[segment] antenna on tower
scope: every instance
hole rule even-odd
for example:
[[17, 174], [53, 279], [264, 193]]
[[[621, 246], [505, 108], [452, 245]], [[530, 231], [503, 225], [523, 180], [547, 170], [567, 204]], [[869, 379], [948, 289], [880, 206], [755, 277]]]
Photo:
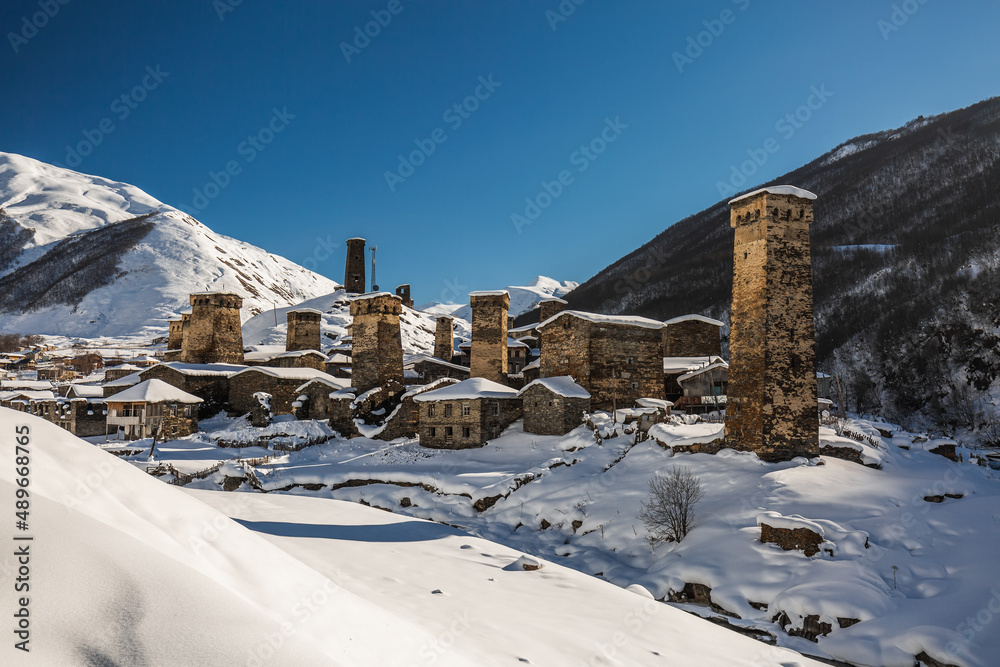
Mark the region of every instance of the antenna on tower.
[[376, 292], [380, 289], [376, 281], [376, 263], [375, 259], [377, 248], [376, 244], [371, 246], [372, 268], [372, 291]]

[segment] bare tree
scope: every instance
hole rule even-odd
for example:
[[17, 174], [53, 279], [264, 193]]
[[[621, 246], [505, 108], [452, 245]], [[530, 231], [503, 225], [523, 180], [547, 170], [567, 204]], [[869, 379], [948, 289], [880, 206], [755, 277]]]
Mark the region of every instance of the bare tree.
[[699, 477], [691, 473], [690, 469], [677, 465], [664, 475], [657, 474], [649, 482], [649, 501], [643, 504], [639, 516], [647, 528], [650, 541], [654, 545], [661, 542], [672, 541], [681, 542], [694, 525], [694, 506], [702, 499], [704, 494]]

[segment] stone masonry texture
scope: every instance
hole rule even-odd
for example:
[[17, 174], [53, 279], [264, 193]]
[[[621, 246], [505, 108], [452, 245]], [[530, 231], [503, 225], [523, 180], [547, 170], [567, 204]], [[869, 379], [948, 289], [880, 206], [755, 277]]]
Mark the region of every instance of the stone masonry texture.
[[286, 351], [313, 350], [321, 351], [321, 315], [317, 311], [288, 311], [286, 318], [287, 325], [286, 340]]
[[818, 457], [817, 389], [809, 228], [813, 218], [812, 200], [764, 192], [733, 204], [730, 224], [735, 230], [733, 295], [732, 299], [726, 435], [727, 446], [739, 450], [756, 452], [765, 461], [784, 461], [799, 456]]
[[401, 299], [386, 292], [352, 300], [350, 308], [353, 319], [352, 382], [359, 394], [374, 388], [388, 386], [391, 381], [394, 385], [403, 386], [403, 359], [400, 327]]
[[366, 292], [366, 282], [365, 239], [353, 238], [347, 241], [348, 250], [345, 265], [345, 273], [344, 286], [347, 293], [352, 294], [361, 294]]
[[190, 295], [190, 301], [192, 308], [191, 316], [183, 331], [183, 338], [181, 360], [186, 363], [204, 364], [219, 363], [242, 364], [244, 359], [240, 312], [243, 300], [239, 295], [231, 293], [202, 293]]
[[509, 301], [509, 294], [505, 292], [497, 294], [475, 294], [470, 297], [472, 310], [472, 332], [470, 372], [471, 377], [481, 377], [501, 384], [505, 384], [508, 364], [507, 332]]
[[673, 324], [667, 325], [663, 331], [663, 357], [686, 357], [721, 356], [721, 346], [720, 327], [696, 320], [689, 320]]

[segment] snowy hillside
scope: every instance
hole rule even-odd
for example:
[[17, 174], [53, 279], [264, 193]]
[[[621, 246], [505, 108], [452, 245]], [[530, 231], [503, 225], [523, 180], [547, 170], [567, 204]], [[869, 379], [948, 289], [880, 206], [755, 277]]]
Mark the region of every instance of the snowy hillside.
[[[552, 297], [563, 297], [579, 285], [572, 281], [559, 281], [543, 276], [538, 276], [527, 286], [512, 286], [504, 288], [510, 293], [509, 315], [516, 317], [533, 309], [541, 300]], [[449, 315], [471, 321], [471, 308], [467, 302], [463, 304], [433, 302], [421, 306], [421, 310], [438, 315]]]
[[337, 283], [255, 246], [216, 233], [185, 213], [160, 202], [134, 186], [55, 167], [18, 155], [0, 152], [0, 209], [7, 213], [0, 216], [0, 306], [4, 330], [91, 338], [128, 335], [163, 336], [167, 321], [187, 309], [190, 292], [225, 289], [244, 296], [244, 318], [278, 305], [283, 307], [336, 290]]
[[[349, 298], [344, 290], [338, 290], [333, 293], [314, 298], [301, 303], [263, 312], [246, 321], [243, 326], [243, 345], [265, 351], [269, 347], [284, 349], [287, 330], [286, 320], [288, 311], [298, 308], [312, 308], [322, 312], [321, 331], [324, 348], [347, 334], [347, 327], [352, 321]], [[414, 310], [404, 307], [400, 320], [402, 344], [405, 354], [421, 353], [434, 354], [435, 315]], [[471, 338], [471, 324], [463, 319], [454, 319], [455, 338]]]
[[[631, 592], [544, 560], [527, 560], [534, 572], [515, 565], [523, 553], [452, 528], [333, 500], [289, 496], [183, 490], [160, 481], [40, 419], [0, 408], [0, 423], [30, 426], [32, 470], [45, 472], [32, 476], [29, 521], [30, 578], [31, 662], [35, 664], [278, 665], [553, 665], [762, 666], [811, 667], [818, 664], [788, 650], [767, 646], [650, 599], [641, 589]], [[14, 498], [13, 428], [0, 434], [0, 494]], [[2, 664], [18, 664], [26, 658], [8, 643], [0, 650]], [[18, 564], [11, 548], [0, 559], [5, 578]], [[2, 532], [9, 545], [14, 522], [7, 521]]]

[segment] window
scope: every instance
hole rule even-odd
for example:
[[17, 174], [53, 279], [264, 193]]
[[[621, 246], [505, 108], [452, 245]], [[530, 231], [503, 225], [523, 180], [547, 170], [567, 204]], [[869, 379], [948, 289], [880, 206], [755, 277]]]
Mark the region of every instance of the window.
[[446, 404], [444, 407], [444, 417], [452, 417], [453, 412], [453, 408], [452, 404]]
[[450, 427], [445, 427], [445, 436], [448, 437], [452, 437], [453, 435], [453, 427], [448, 426]]
[[177, 405], [172, 403], [169, 407], [169, 412], [170, 416], [176, 416], [177, 414]]
[[467, 439], [471, 437], [471, 431], [470, 427], [463, 427], [462, 437]]
[[630, 389], [634, 391], [636, 391], [640, 388], [638, 382], [633, 382], [631, 383], [630, 384]]
[[429, 436], [433, 438], [434, 437], [436, 437], [436, 428], [434, 427], [430, 427], [429, 432]]
[[493, 402], [491, 405], [491, 415], [496, 417], [500, 415], [499, 404], [498, 402]]
[[433, 403], [428, 406], [428, 416], [431, 417], [435, 417], [436, 407]]
[[471, 412], [471, 408], [469, 403], [463, 403], [461, 407], [461, 415], [464, 416], [470, 416]]

